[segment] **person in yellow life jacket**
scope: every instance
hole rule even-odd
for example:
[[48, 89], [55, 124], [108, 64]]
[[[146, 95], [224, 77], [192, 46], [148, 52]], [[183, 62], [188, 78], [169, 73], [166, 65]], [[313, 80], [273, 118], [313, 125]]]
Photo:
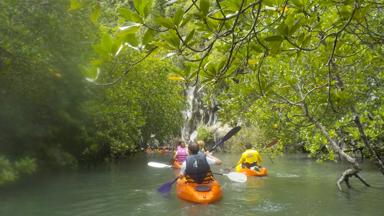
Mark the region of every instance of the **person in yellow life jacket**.
[[237, 164], [241, 164], [243, 169], [244, 168], [259, 170], [259, 169], [261, 166], [262, 159], [260, 155], [257, 150], [252, 149], [252, 145], [249, 143], [248, 143], [244, 146], [246, 147], [246, 151], [242, 153], [241, 157]]
[[188, 146], [189, 154], [186, 160], [182, 164], [180, 172], [180, 176], [185, 176], [188, 182], [195, 182], [199, 184], [203, 183], [207, 183], [214, 180], [210, 167], [212, 165], [219, 165], [223, 162], [221, 160], [213, 156], [209, 152], [205, 152], [204, 154], [199, 153], [199, 146], [197, 143], [193, 143]]

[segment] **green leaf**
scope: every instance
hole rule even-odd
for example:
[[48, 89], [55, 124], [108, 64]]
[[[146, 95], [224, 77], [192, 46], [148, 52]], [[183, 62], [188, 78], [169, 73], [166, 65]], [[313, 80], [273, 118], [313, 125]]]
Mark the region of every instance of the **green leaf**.
[[265, 41], [271, 42], [278, 41], [282, 41], [283, 39], [281, 35], [272, 35], [274, 36], [270, 36], [266, 38], [265, 37]]
[[204, 65], [204, 69], [206, 73], [206, 75], [214, 77], [215, 74], [217, 74], [217, 71], [215, 66], [213, 62], [208, 62]]
[[296, 19], [292, 27], [291, 25], [289, 28], [289, 30], [288, 34], [290, 35], [294, 34], [301, 25], [301, 19]]
[[132, 34], [136, 33], [139, 29], [141, 25], [140, 23], [128, 22], [127, 21], [126, 25], [119, 27], [120, 33], [119, 31], [119, 35], [122, 34]]
[[208, 13], [210, 5], [210, 1], [208, 0], [200, 0], [200, 10], [203, 16], [206, 16]]
[[174, 23], [175, 26], [179, 26], [183, 18], [184, 12], [182, 8], [179, 8], [176, 12], [173, 19]]
[[187, 45], [189, 42], [190, 42], [194, 35], [195, 31], [195, 29], [193, 29], [187, 36], [184, 41]]
[[360, 20], [364, 20], [364, 18], [368, 12], [370, 8], [368, 7], [364, 7], [362, 8], [358, 8], [355, 13], [354, 16], [355, 19]]
[[152, 7], [152, 0], [133, 0], [134, 6], [136, 10], [139, 14], [140, 15], [146, 17], [149, 15], [151, 7]]
[[133, 0], [133, 3], [136, 10], [140, 15], [143, 15], [143, 13], [141, 9], [142, 7], [142, 2], [144, 1], [140, 0]]
[[161, 35], [161, 37], [169, 46], [170, 47], [174, 49], [179, 49], [180, 43], [179, 37], [178, 37], [174, 31], [169, 31]]
[[157, 17], [154, 19], [155, 23], [156, 23], [162, 26], [167, 28], [172, 29], [174, 28], [174, 24], [173, 22], [170, 18], [158, 17]]
[[188, 22], [189, 23], [192, 18], [192, 17], [190, 14], [189, 16], [187, 15], [185, 16], [184, 16], [180, 25], [180, 27], [181, 27], [185, 26]]
[[105, 58], [106, 57], [107, 57], [111, 54], [112, 50], [113, 42], [112, 38], [109, 34], [105, 33], [104, 33], [101, 38], [100, 42], [96, 45], [95, 46], [95, 51], [100, 55]]
[[155, 34], [155, 31], [151, 29], [148, 29], [145, 33], [143, 37], [142, 44], [145, 45], [149, 43], [153, 38]]
[[150, 13], [152, 7], [153, 1], [151, 0], [146, 0], [146, 4], [145, 4], [143, 9], [144, 17], [147, 17]]
[[128, 35], [124, 35], [124, 37], [122, 39], [126, 42], [130, 44], [131, 46], [136, 47], [139, 45], [139, 42], [137, 38], [136, 34], [126, 34]]
[[281, 23], [278, 27], [277, 29], [278, 31], [281, 35], [286, 35], [284, 36], [288, 35], [288, 27], [285, 23]]
[[301, 46], [303, 47], [307, 46], [311, 39], [311, 35], [306, 35], [303, 40]]
[[300, 8], [300, 7], [304, 6], [302, 0], [291, 0], [289, 1], [293, 3], [292, 4]]
[[227, 59], [226, 58], [222, 58], [216, 66], [216, 71], [220, 71], [225, 65], [227, 63]]
[[118, 9], [120, 16], [121, 16], [127, 20], [130, 21], [138, 23], [143, 23], [143, 19], [136, 13], [126, 8], [119, 8], [119, 11]]

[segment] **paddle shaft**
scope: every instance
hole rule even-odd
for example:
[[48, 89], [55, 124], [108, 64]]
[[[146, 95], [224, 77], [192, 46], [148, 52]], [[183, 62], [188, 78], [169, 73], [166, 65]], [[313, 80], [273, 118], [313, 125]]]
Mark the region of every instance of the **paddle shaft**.
[[213, 146], [209, 152], [211, 152], [217, 148], [218, 146], [222, 144], [227, 140], [237, 133], [241, 128], [240, 126], [237, 126], [233, 128], [221, 139], [220, 140], [220, 141]]

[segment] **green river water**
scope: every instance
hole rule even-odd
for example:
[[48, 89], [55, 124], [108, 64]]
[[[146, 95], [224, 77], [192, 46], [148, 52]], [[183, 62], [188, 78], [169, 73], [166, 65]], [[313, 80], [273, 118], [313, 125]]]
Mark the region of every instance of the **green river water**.
[[[245, 184], [231, 182], [226, 176], [217, 176], [223, 191], [223, 199], [217, 203], [206, 205], [194, 204], [177, 199], [175, 191], [175, 185], [170, 193], [166, 195], [159, 194], [155, 188], [175, 177], [174, 170], [154, 168], [146, 166], [148, 161], [165, 162], [169, 161], [169, 156], [140, 154], [129, 160], [114, 165], [68, 172], [56, 172], [41, 174], [30, 179], [0, 189], [0, 216], [113, 216], [136, 215], [189, 215], [193, 216], [216, 215], [299, 215], [326, 215], [347, 216], [362, 215], [377, 216], [384, 215], [384, 177], [372, 165], [363, 164], [364, 170], [360, 173], [372, 187], [365, 187], [355, 178], [350, 179], [353, 188], [342, 192], [338, 191], [335, 183], [346, 165], [331, 162], [320, 164], [302, 155], [287, 155], [271, 160], [264, 155], [265, 165], [269, 170], [269, 176], [260, 178], [250, 176]], [[219, 172], [237, 162], [239, 155], [223, 154], [216, 154], [225, 163], [212, 169]]]

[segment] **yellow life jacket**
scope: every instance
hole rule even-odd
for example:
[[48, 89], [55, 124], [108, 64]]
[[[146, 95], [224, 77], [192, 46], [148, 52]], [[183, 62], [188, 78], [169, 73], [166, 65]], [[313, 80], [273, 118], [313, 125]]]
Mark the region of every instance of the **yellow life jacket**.
[[251, 164], [256, 162], [259, 166], [262, 161], [262, 159], [258, 151], [252, 149], [248, 149], [243, 153], [239, 162], [242, 163], [246, 163]]

